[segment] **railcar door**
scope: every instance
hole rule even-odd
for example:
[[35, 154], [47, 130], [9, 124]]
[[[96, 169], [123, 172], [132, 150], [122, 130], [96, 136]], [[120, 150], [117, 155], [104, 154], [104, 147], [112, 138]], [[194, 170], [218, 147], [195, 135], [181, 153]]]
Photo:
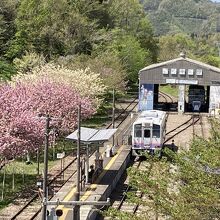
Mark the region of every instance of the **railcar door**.
[[157, 148], [161, 147], [161, 136], [162, 138], [161, 134], [161, 130], [160, 127], [162, 126], [155, 124], [153, 126], [152, 142], [152, 146], [153, 148]]
[[143, 132], [143, 136], [144, 144], [145, 148], [149, 148], [151, 145], [151, 140], [152, 134], [151, 136], [152, 131], [151, 133], [151, 128], [144, 128]]

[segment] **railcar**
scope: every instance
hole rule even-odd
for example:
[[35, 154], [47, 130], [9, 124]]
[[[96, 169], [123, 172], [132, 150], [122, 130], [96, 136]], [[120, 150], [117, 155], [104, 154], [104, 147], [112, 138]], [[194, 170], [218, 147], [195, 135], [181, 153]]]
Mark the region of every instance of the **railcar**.
[[189, 86], [188, 95], [188, 99], [189, 109], [193, 111], [201, 111], [205, 105], [205, 90], [204, 86], [195, 85], [191, 85]]
[[147, 110], [149, 111], [144, 111], [140, 113], [140, 114], [132, 126], [132, 154], [133, 156], [137, 156], [141, 154], [146, 151], [150, 151], [153, 152], [156, 150], [161, 150], [162, 147], [165, 140], [166, 126], [166, 112], [157, 110]]

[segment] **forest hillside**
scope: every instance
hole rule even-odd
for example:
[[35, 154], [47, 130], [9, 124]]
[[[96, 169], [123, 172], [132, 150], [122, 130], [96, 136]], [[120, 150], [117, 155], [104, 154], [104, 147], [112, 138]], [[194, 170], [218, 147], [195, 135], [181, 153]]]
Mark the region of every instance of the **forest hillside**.
[[148, 16], [155, 30], [155, 35], [173, 34], [183, 32], [188, 34], [197, 35], [206, 35], [212, 33], [220, 32], [220, 3], [210, 1], [210, 0], [156, 0], [143, 0], [141, 1]]

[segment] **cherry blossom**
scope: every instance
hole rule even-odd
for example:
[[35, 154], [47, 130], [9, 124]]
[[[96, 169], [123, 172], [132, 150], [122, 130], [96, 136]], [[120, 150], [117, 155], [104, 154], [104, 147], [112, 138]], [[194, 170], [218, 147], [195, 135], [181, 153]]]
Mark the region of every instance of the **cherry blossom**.
[[2, 158], [4, 157], [11, 158], [18, 157], [28, 152], [34, 151], [43, 145], [44, 139], [44, 134], [45, 120], [36, 117], [40, 114], [43, 115], [48, 114], [52, 117], [58, 120], [52, 120], [52, 125], [57, 127], [61, 133], [65, 134], [68, 132], [73, 130], [77, 122], [77, 108], [80, 103], [82, 111], [82, 118], [90, 117], [95, 111], [91, 99], [88, 97], [83, 97], [70, 86], [61, 82], [55, 82], [44, 76], [43, 77], [32, 82], [30, 81], [25, 83], [20, 80], [11, 84], [2, 84], [0, 87], [0, 154]]

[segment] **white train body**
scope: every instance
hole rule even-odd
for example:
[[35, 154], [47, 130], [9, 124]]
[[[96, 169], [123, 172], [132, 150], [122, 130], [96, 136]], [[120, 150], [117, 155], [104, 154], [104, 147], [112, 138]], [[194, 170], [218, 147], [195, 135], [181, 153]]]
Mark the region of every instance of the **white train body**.
[[132, 155], [136, 156], [140, 154], [142, 152], [140, 151], [153, 150], [160, 150], [162, 147], [165, 139], [166, 127], [166, 112], [161, 111], [157, 110], [147, 110], [149, 111], [145, 111], [141, 112], [139, 116], [133, 124], [132, 129]]

